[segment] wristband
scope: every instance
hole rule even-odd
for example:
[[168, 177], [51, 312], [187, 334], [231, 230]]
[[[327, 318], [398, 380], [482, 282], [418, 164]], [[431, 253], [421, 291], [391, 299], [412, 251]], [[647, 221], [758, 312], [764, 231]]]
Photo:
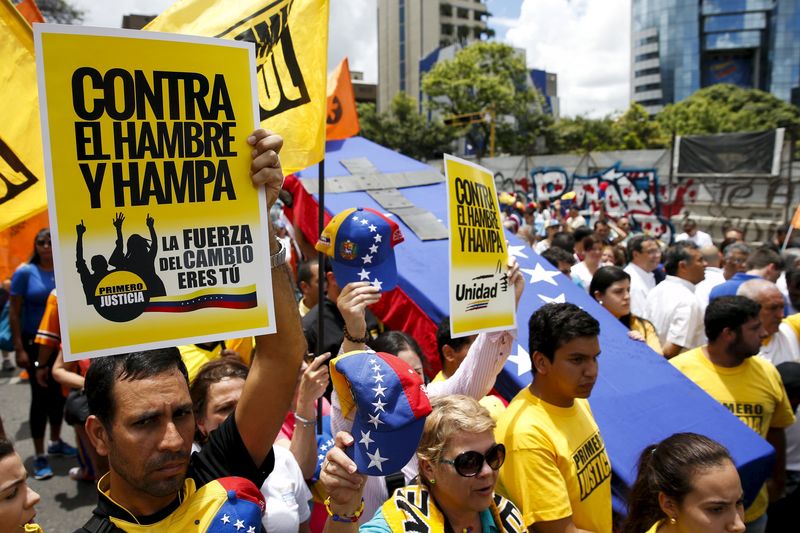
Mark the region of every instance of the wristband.
[[308, 419], [305, 418], [301, 416], [295, 412], [294, 415], [296, 421], [300, 422], [303, 427], [313, 427], [316, 421], [316, 418]]
[[346, 325], [344, 325], [343, 332], [345, 338], [350, 341], [354, 343], [365, 344], [369, 338], [369, 337], [365, 332], [365, 336], [362, 338], [356, 338], [351, 335], [348, 330]]
[[270, 264], [272, 269], [273, 269], [282, 265], [286, 263], [286, 249], [282, 241], [278, 239], [277, 242], [279, 246], [279, 250], [274, 254], [270, 256]]
[[333, 513], [330, 507], [331, 499], [329, 495], [324, 502], [325, 508], [329, 516], [333, 521], [340, 522], [354, 523], [357, 522], [363, 513], [365, 504], [362, 496], [359, 508], [351, 515]]

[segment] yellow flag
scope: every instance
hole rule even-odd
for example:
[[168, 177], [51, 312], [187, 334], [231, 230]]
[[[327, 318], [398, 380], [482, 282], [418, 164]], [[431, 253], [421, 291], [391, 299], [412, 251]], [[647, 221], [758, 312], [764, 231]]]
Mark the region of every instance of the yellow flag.
[[328, 0], [238, 0], [234, 2], [218, 0], [179, 0], [146, 26], [147, 30], [232, 39], [256, 43], [257, 80], [261, 126], [283, 136], [285, 143], [280, 155], [284, 172], [289, 173], [301, 170], [323, 159], [326, 124], [326, 89], [328, 26]]
[[46, 200], [34, 50], [31, 28], [9, 0], [0, 0], [0, 55], [3, 59], [3, 67], [0, 71], [0, 168], [0, 231], [46, 209]]

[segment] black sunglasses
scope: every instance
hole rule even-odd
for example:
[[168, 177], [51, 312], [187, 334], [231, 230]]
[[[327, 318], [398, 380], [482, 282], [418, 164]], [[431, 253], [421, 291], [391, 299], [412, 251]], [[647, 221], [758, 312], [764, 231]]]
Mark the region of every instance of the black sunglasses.
[[485, 461], [492, 470], [497, 470], [503, 465], [505, 458], [505, 447], [501, 442], [493, 446], [487, 451], [485, 455], [475, 451], [467, 451], [460, 454], [453, 460], [441, 459], [439, 462], [453, 465], [457, 473], [464, 477], [473, 477], [479, 474]]

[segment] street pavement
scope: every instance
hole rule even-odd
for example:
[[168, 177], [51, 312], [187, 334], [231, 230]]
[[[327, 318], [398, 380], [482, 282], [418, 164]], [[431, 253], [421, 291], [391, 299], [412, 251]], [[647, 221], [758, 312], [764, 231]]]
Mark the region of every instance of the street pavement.
[[[42, 527], [45, 533], [71, 533], [84, 524], [90, 516], [96, 501], [94, 483], [72, 481], [68, 476], [69, 469], [78, 464], [75, 458], [50, 457], [50, 464], [56, 476], [48, 480], [38, 481], [30, 477], [27, 483], [41, 495], [41, 502], [36, 506], [37, 514], [36, 520]], [[27, 381], [22, 381], [17, 377], [18, 371], [12, 372], [0, 372], [0, 412], [7, 437], [13, 441], [16, 449], [30, 472], [34, 451], [28, 423], [28, 413], [30, 402], [30, 387]], [[62, 427], [62, 439], [71, 445], [75, 445], [75, 434], [71, 427], [65, 424]], [[49, 440], [49, 424], [45, 437]]]

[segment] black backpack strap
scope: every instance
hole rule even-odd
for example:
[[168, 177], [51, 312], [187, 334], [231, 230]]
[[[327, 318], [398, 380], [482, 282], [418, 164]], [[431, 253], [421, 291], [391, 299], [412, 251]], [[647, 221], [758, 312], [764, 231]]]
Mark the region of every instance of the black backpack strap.
[[123, 530], [114, 525], [107, 517], [101, 517], [93, 513], [91, 517], [83, 527], [74, 533], [122, 533]]

